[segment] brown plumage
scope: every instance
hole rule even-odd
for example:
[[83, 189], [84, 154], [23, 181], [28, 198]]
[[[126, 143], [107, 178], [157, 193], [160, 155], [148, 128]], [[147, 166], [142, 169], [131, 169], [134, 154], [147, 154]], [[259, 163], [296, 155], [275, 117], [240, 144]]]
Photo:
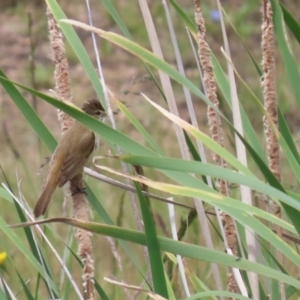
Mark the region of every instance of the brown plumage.
[[[82, 172], [87, 161], [94, 148], [95, 142], [95, 135], [91, 130], [76, 120], [73, 125], [69, 128], [61, 138], [53, 155], [50, 163], [49, 172], [47, 176], [46, 181], [34, 210], [34, 216], [37, 218], [45, 213], [53, 196], [57, 186], [61, 187], [76, 175]], [[85, 102], [82, 107], [83, 111], [92, 116], [98, 118], [104, 117], [105, 113], [103, 108], [99, 101], [94, 99]]]

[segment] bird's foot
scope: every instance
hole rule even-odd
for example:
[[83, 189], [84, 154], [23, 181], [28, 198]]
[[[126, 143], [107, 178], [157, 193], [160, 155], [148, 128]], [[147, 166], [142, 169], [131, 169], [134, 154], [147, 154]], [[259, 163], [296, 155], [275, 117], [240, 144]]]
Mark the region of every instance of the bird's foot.
[[72, 193], [71, 197], [72, 196], [73, 196], [77, 194], [85, 194], [86, 197], [87, 195], [86, 188], [76, 188], [76, 191]]

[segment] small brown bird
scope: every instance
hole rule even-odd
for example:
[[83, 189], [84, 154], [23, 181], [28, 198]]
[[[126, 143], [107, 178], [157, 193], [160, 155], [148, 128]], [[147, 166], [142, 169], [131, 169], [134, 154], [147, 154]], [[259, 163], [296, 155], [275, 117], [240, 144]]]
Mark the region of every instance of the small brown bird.
[[[74, 122], [74, 123], [62, 136], [51, 159], [49, 170], [46, 181], [37, 203], [34, 209], [34, 216], [37, 218], [45, 213], [52, 198], [57, 186], [61, 187], [76, 175], [81, 173], [87, 161], [95, 146], [95, 135], [89, 128], [77, 121]], [[101, 103], [97, 100], [93, 99], [85, 102], [82, 107], [83, 111], [92, 116], [103, 120], [106, 115]]]

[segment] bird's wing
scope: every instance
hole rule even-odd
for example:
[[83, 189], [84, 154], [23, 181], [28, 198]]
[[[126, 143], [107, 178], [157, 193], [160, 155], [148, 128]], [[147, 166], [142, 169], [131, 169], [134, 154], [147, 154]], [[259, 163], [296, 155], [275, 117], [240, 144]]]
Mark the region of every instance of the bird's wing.
[[81, 138], [85, 140], [79, 140], [76, 147], [70, 150], [69, 155], [67, 155], [62, 165], [61, 170], [61, 175], [59, 185], [61, 187], [68, 181], [78, 174], [78, 172], [82, 170], [86, 163], [90, 155], [94, 148], [95, 142], [95, 136], [93, 132], [90, 132], [90, 134]]

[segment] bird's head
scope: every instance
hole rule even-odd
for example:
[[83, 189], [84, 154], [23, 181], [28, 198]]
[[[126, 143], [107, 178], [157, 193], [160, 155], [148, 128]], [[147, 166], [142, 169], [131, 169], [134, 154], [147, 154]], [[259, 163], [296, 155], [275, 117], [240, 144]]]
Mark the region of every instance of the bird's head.
[[92, 99], [83, 103], [82, 108], [83, 111], [88, 114], [94, 117], [99, 119], [103, 119], [106, 117], [106, 113], [102, 105], [99, 100], [93, 99]]

